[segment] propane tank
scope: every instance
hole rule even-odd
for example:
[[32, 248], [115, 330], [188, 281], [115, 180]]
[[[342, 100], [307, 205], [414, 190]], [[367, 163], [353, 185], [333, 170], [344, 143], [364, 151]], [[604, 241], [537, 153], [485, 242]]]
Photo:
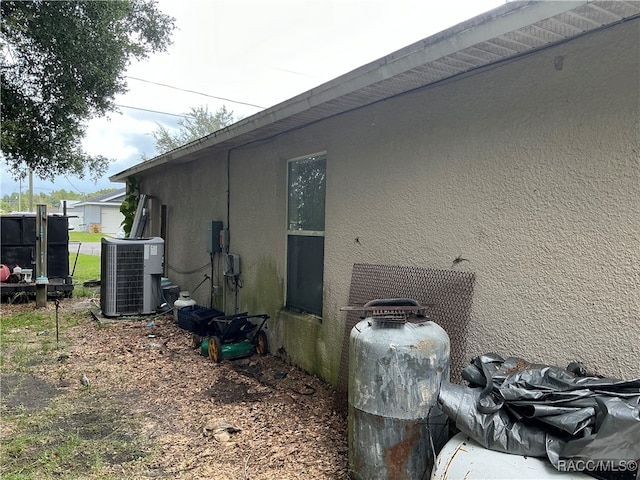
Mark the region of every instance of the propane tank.
[[173, 313], [174, 321], [178, 323], [178, 310], [179, 310], [185, 307], [190, 306], [196, 305], [196, 302], [190, 297], [190, 293], [187, 291], [181, 291], [178, 298], [173, 305]]
[[446, 428], [447, 418], [438, 408], [437, 401], [441, 379], [449, 379], [450, 361], [450, 343], [448, 335], [439, 325], [424, 319], [424, 310], [417, 301], [409, 299], [382, 299], [369, 302], [364, 308], [370, 315], [355, 326], [350, 332], [348, 405], [349, 467], [352, 478], [360, 480], [386, 479], [392, 480], [427, 478], [434, 461], [434, 456], [446, 441]]
[[431, 480], [444, 480], [453, 479], [478, 480], [482, 479], [505, 480], [520, 478], [527, 478], [543, 480], [593, 480], [594, 477], [584, 472], [579, 471], [569, 472], [559, 471], [545, 458], [517, 455], [490, 450], [485, 448], [464, 433], [458, 433], [446, 443], [438, 455], [431, 476]]

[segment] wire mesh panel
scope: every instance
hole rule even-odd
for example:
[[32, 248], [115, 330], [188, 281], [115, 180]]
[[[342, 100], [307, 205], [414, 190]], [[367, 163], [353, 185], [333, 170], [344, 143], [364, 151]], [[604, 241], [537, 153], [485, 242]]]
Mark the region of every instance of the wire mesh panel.
[[[464, 349], [467, 337], [467, 327], [471, 317], [473, 291], [476, 274], [469, 272], [417, 267], [368, 264], [353, 264], [349, 298], [349, 306], [363, 305], [371, 300], [385, 298], [410, 298], [429, 306], [426, 310], [429, 319], [441, 326], [450, 337], [451, 349], [451, 382], [462, 383], [461, 370], [468, 363], [464, 356]], [[346, 317], [338, 381], [338, 388], [344, 392], [348, 389], [349, 336], [352, 328], [361, 320], [359, 311], [347, 311]]]

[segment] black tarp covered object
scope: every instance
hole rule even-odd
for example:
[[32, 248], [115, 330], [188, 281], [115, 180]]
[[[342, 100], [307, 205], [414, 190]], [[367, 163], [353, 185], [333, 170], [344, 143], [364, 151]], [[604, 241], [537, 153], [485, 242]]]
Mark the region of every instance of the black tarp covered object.
[[617, 461], [637, 461], [640, 457], [640, 379], [624, 380], [605, 378], [589, 374], [579, 365], [573, 364], [566, 369], [554, 366], [533, 364], [516, 357], [503, 358], [496, 354], [487, 354], [475, 358], [462, 372], [462, 377], [469, 383], [469, 387], [443, 382], [438, 400], [442, 410], [455, 422], [456, 427], [486, 448], [507, 453], [547, 458], [557, 469], [562, 460]]

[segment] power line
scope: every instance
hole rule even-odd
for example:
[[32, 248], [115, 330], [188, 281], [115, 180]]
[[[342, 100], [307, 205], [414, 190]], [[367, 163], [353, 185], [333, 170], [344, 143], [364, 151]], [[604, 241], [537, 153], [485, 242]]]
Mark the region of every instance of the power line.
[[293, 74], [310, 78], [317, 78], [317, 76], [315, 75], [311, 75], [295, 71], [282, 68], [274, 67], [269, 67], [273, 69], [284, 72]]
[[144, 111], [152, 113], [177, 117], [181, 118], [185, 118], [191, 116], [187, 114], [181, 114], [183, 115], [173, 113], [163, 112], [155, 110], [138, 107], [129, 106], [125, 105], [115, 104], [117, 107], [130, 109]]
[[76, 187], [72, 184], [68, 176], [66, 174], [64, 177], [74, 190], [78, 193], [83, 194], [81, 195], [86, 195], [86, 193], [81, 191]]
[[131, 76], [127, 76], [127, 78], [164, 87], [195, 94], [207, 97], [225, 101], [254, 107], [263, 109], [266, 108], [258, 105], [240, 101], [229, 99], [222, 97], [210, 95], [205, 93], [199, 92], [193, 90], [185, 89], [181, 88], [158, 82], [143, 79], [136, 77]]

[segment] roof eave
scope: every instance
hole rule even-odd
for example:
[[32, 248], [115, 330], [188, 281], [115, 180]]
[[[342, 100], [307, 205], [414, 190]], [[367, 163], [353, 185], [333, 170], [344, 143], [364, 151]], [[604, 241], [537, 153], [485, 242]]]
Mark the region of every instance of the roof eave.
[[241, 137], [246, 134], [366, 87], [393, 77], [429, 62], [534, 23], [574, 9], [591, 2], [591, 0], [572, 0], [559, 2], [543, 2], [537, 1], [511, 2], [401, 49], [283, 102], [253, 115], [202, 138], [124, 170], [110, 177], [112, 182], [125, 182], [127, 178], [170, 163], [179, 163], [191, 161], [205, 150]]

